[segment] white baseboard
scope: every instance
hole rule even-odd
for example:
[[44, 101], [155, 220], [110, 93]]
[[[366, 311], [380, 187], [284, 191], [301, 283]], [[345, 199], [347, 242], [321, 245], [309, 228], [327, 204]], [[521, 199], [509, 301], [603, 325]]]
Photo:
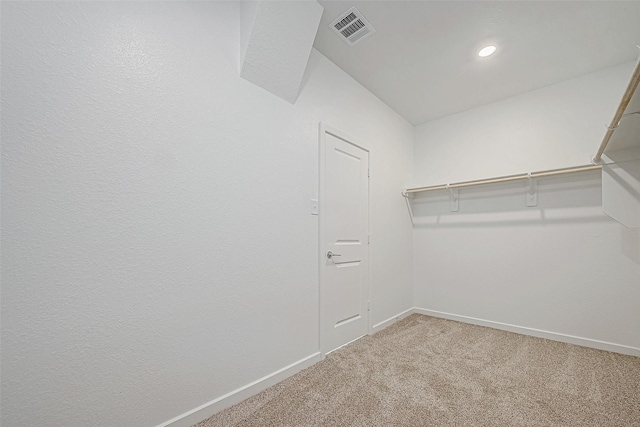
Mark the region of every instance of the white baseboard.
[[[318, 362], [325, 358], [322, 353], [318, 352], [291, 364], [260, 379], [235, 390], [157, 426], [158, 427], [189, 427], [221, 411], [252, 396]], [[503, 323], [432, 310], [414, 307], [372, 326], [372, 333], [377, 332], [414, 313], [463, 322], [521, 334], [603, 350], [640, 357], [640, 348], [633, 347], [602, 341]]]
[[[318, 352], [309, 356], [249, 384], [235, 390], [159, 425], [156, 427], [189, 427], [219, 412], [252, 396], [314, 364], [324, 359], [325, 355], [320, 352]], [[414, 313], [413, 307], [373, 326], [371, 334], [377, 332], [389, 326], [395, 322]]]
[[415, 313], [473, 324], [541, 338], [572, 344], [634, 356], [640, 357], [640, 348], [633, 347], [602, 341], [559, 333], [519, 326], [476, 318], [415, 307], [412, 311]]
[[411, 308], [400, 313], [372, 326], [371, 330], [371, 334], [375, 333], [391, 325], [397, 321], [402, 319], [414, 313], [414, 308]]
[[159, 425], [156, 427], [189, 427], [217, 413], [252, 396], [314, 364], [322, 360], [324, 356], [318, 352], [291, 364], [262, 378], [235, 390]]

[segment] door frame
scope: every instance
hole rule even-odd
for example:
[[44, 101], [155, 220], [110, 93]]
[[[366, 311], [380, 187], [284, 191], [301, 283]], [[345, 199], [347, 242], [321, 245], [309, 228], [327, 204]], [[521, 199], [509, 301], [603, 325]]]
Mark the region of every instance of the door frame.
[[[326, 225], [325, 214], [326, 190], [325, 186], [326, 168], [326, 135], [329, 134], [361, 149], [368, 153], [368, 168], [369, 172], [368, 176], [367, 195], [367, 234], [370, 235], [370, 225], [371, 221], [370, 208], [371, 185], [370, 180], [371, 151], [364, 145], [355, 139], [341, 131], [330, 126], [320, 121], [319, 126], [319, 168], [318, 172], [319, 185], [318, 204], [319, 210], [318, 231], [319, 229], [318, 240], [319, 250], [317, 262], [319, 273], [318, 290], [319, 326], [319, 350], [323, 358], [327, 355], [326, 342], [327, 342], [323, 326], [325, 320], [325, 314], [323, 310], [323, 290], [326, 279], [324, 267], [325, 259], [325, 254], [327, 250], [325, 242]], [[368, 278], [366, 291], [367, 297], [367, 311], [366, 316], [367, 334], [372, 334], [371, 321], [371, 279], [370, 242], [369, 240], [366, 249], [368, 258], [367, 273]], [[330, 352], [335, 349], [329, 349]]]

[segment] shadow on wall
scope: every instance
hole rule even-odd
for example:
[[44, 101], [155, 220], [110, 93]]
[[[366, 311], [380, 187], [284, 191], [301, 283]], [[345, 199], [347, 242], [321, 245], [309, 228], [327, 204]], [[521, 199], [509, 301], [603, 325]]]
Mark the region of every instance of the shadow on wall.
[[640, 229], [634, 229], [628, 228], [621, 226], [621, 253], [636, 264], [640, 265]]
[[[526, 201], [527, 181], [519, 181], [459, 188], [459, 211], [451, 211], [449, 191], [445, 190], [417, 193], [414, 199], [408, 201], [413, 218], [414, 228], [465, 228], [521, 226], [547, 224], [565, 224], [605, 222], [613, 221], [602, 213], [601, 176], [599, 171], [542, 178], [537, 179], [537, 206], [528, 207]], [[631, 241], [628, 252], [633, 252], [635, 247]]]
[[[625, 153], [610, 153], [606, 155], [614, 162], [614, 167], [608, 167], [607, 170], [609, 176], [631, 196], [636, 199], [640, 200], [640, 192], [629, 183], [628, 178], [621, 177], [621, 172], [629, 176], [635, 177], [636, 181], [640, 179], [638, 172], [638, 162], [628, 161], [629, 159], [625, 157]], [[640, 149], [637, 153], [640, 154]], [[623, 151], [628, 152], [628, 150], [624, 150]]]

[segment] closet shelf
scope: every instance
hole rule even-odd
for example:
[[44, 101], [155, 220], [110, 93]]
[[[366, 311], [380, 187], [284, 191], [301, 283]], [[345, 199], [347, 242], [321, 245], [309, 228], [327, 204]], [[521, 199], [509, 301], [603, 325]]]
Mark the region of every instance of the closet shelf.
[[640, 228], [640, 90], [640, 58], [633, 72], [626, 90], [603, 139], [593, 162], [603, 164], [602, 181], [602, 207], [604, 213], [628, 228]]
[[569, 168], [549, 170], [529, 173], [476, 180], [460, 182], [423, 187], [410, 188], [405, 190], [402, 194], [408, 198], [410, 194], [436, 190], [453, 189], [472, 186], [520, 180], [524, 180], [565, 174], [595, 170], [601, 170], [601, 165], [583, 165]]
[[628, 158], [631, 151], [640, 153], [640, 89], [640, 58], [639, 58], [623, 96], [598, 150], [592, 161], [593, 164], [561, 169], [550, 170], [523, 174], [444, 184], [406, 189], [401, 195], [409, 198], [411, 194], [429, 191], [461, 188], [471, 186], [537, 178], [556, 175], [600, 169], [603, 162], [602, 157], [605, 153], [609, 157], [613, 152], [616, 157]]
[[635, 149], [640, 149], [640, 92], [638, 88], [640, 84], [640, 59], [639, 59], [618, 107], [596, 154], [593, 158], [593, 163], [600, 163], [603, 155], [620, 150]]

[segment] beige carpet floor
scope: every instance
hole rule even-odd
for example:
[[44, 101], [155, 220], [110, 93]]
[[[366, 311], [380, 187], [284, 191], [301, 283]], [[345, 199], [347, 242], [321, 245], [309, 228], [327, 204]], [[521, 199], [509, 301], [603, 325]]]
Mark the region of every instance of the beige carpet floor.
[[366, 337], [329, 355], [326, 359], [253, 397], [213, 416], [196, 427], [229, 426], [581, 426], [640, 426], [640, 358], [597, 350], [421, 315], [413, 315], [374, 335]]

